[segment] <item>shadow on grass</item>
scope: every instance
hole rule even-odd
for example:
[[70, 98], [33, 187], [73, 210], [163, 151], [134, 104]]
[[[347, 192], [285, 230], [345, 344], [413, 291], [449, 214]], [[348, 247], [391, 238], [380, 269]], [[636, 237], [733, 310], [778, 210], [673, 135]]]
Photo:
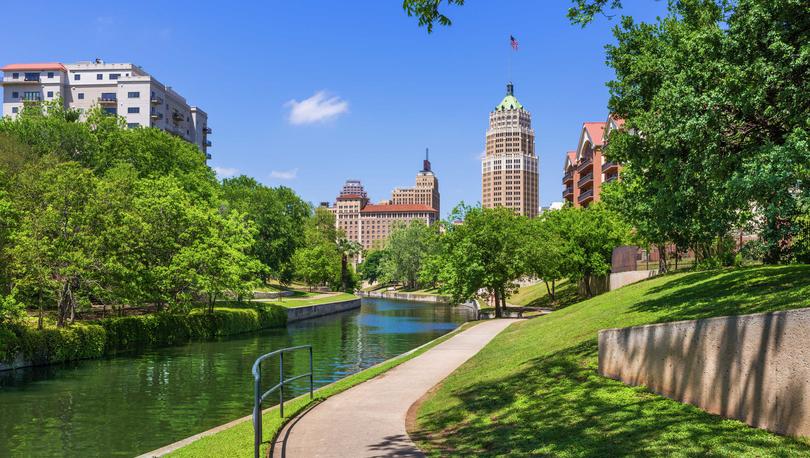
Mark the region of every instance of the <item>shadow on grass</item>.
[[590, 340], [548, 356], [527, 361], [523, 369], [505, 378], [480, 383], [455, 393], [458, 403], [419, 417], [420, 430], [413, 435], [430, 455], [447, 456], [698, 456], [712, 455], [735, 456], [810, 456], [810, 446], [794, 439], [774, 435], [739, 422], [708, 414], [695, 407], [660, 397], [640, 387], [629, 387], [619, 382], [598, 376], [596, 369], [597, 340]]
[[569, 281], [563, 283], [558, 285], [555, 292], [555, 298], [553, 301], [550, 296], [546, 294], [526, 304], [527, 307], [533, 307], [548, 308], [556, 310], [561, 309], [581, 301], [583, 298], [579, 296], [577, 289], [576, 284]]
[[[810, 266], [781, 266], [765, 268], [757, 267], [720, 271], [695, 272], [651, 288], [644, 297], [657, 296], [640, 301], [631, 307], [630, 311], [656, 312], [662, 315], [658, 322], [678, 321], [720, 316], [736, 315], [797, 308], [810, 306]], [[665, 291], [672, 292], [661, 295]]]

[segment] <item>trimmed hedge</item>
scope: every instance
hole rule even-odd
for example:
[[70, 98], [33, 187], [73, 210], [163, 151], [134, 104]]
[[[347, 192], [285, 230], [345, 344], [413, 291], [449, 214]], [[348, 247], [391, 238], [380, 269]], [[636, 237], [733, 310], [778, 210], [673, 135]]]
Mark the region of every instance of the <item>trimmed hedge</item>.
[[19, 355], [25, 360], [37, 364], [57, 363], [70, 360], [94, 358], [138, 349], [149, 346], [158, 347], [182, 344], [194, 340], [210, 340], [218, 337], [260, 330], [266, 328], [286, 326], [287, 317], [284, 307], [272, 305], [265, 308], [219, 308], [210, 314], [197, 310], [185, 315], [163, 313], [148, 315], [101, 319], [95, 324], [78, 323], [66, 328], [50, 327], [40, 330], [21, 324], [9, 324], [0, 326], [0, 362], [11, 363]]

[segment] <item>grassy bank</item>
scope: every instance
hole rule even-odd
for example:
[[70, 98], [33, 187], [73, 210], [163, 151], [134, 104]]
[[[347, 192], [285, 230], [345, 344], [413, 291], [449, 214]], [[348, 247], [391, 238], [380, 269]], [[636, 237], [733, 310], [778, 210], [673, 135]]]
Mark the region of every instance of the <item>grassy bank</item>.
[[34, 323], [22, 323], [0, 327], [0, 362], [8, 363], [17, 358], [37, 364], [49, 364], [72, 360], [94, 358], [133, 350], [149, 346], [156, 347], [176, 345], [195, 340], [208, 340], [223, 336], [249, 332], [272, 327], [283, 327], [286, 323], [286, 314], [283, 308], [268, 304], [246, 307], [218, 307], [210, 314], [198, 309], [188, 314], [175, 314], [163, 313], [102, 319], [91, 323], [79, 323], [61, 329], [50, 325], [41, 330], [37, 330]]
[[419, 407], [415, 437], [423, 450], [434, 456], [810, 456], [810, 445], [805, 441], [776, 435], [658, 396], [638, 387], [631, 387], [597, 375], [597, 330], [660, 322], [791, 309], [810, 306], [810, 266], [804, 265], [674, 274], [645, 281], [572, 305], [547, 316], [512, 325], [454, 373]]
[[[271, 441], [286, 422], [305, 409], [313, 402], [320, 402], [329, 397], [344, 391], [356, 385], [373, 378], [423, 353], [451, 337], [455, 333], [450, 333], [438, 338], [411, 352], [388, 360], [382, 363], [352, 375], [319, 389], [315, 393], [315, 401], [310, 401], [308, 395], [297, 398], [285, 404], [285, 411], [287, 415], [284, 419], [280, 419], [277, 406], [269, 409], [263, 414], [262, 425], [264, 440], [262, 457], [266, 453], [266, 449]], [[250, 457], [253, 453], [253, 427], [251, 421], [245, 421], [230, 428], [200, 439], [169, 454], [170, 457]], [[463, 330], [479, 322], [470, 322], [461, 326], [458, 330]]]
[[541, 282], [531, 285], [519, 288], [517, 292], [509, 298], [507, 302], [514, 305], [519, 306], [541, 307], [548, 308], [561, 308], [579, 301], [576, 284], [567, 280], [560, 280], [556, 284], [554, 301], [549, 295], [545, 283]]
[[253, 301], [265, 304], [271, 304], [289, 308], [301, 307], [305, 306], [316, 305], [334, 302], [340, 302], [360, 298], [351, 293], [338, 293], [334, 294], [324, 293], [302, 293], [301, 295], [272, 299], [265, 299]]

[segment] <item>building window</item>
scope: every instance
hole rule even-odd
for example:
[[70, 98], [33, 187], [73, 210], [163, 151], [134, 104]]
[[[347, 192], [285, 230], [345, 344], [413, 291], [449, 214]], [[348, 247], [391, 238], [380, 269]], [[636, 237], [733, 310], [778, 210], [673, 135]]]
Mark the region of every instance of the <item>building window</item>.
[[12, 113], [14, 114], [18, 113], [18, 107], [12, 107]]
[[131, 129], [140, 127], [140, 124], [138, 123], [129, 123], [128, 122], [127, 127]]
[[54, 97], [53, 96], [53, 91], [48, 91], [47, 93], [47, 97], [50, 98]]
[[115, 115], [117, 114], [117, 108], [113, 107], [106, 107], [105, 106], [104, 111], [106, 114]]
[[139, 98], [140, 96], [140, 92], [128, 92], [128, 98]]
[[74, 74], [74, 79], [75, 81], [79, 81], [81, 79], [81, 75], [79, 74]]
[[139, 107], [128, 107], [128, 113], [133, 114], [141, 113]]
[[48, 71], [47, 76], [49, 79], [54, 77], [54, 72], [49, 72]]
[[84, 98], [84, 93], [78, 93], [78, 98], [79, 100], [83, 100]]
[[116, 93], [102, 93], [101, 96], [101, 100], [104, 101], [115, 101], [117, 100]]
[[98, 75], [97, 73], [97, 80], [102, 80], [103, 78], [103, 74], [99, 73]]
[[27, 72], [26, 71], [24, 80], [27, 81], [39, 81], [40, 79], [40, 73], [38, 72]]
[[12, 92], [12, 98], [16, 99], [17, 98], [19, 97], [19, 93], [17, 92]]
[[12, 73], [12, 78], [14, 79], [18, 79], [19, 77], [19, 73]]
[[109, 79], [112, 80], [118, 80], [120, 78], [120, 74], [114, 73], [113, 73], [109, 75]]
[[41, 99], [41, 93], [39, 92], [33, 91], [31, 92], [24, 92], [23, 95], [23, 100], [30, 101], [40, 101]]

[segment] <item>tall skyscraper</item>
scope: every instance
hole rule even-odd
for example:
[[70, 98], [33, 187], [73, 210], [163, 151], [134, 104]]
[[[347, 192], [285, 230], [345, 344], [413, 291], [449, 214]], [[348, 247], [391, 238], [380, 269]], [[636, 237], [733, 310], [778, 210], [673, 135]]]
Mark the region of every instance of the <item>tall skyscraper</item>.
[[500, 206], [512, 209], [518, 214], [533, 217], [537, 216], [539, 210], [538, 169], [538, 161], [535, 151], [534, 132], [531, 126], [531, 116], [515, 97], [513, 83], [508, 83], [507, 93], [501, 102], [489, 115], [489, 127], [486, 133], [486, 145], [485, 156], [482, 161], [482, 206], [487, 209]]
[[392, 191], [391, 204], [417, 204], [426, 205], [434, 209], [440, 215], [440, 200], [438, 179], [432, 171], [427, 148], [426, 154], [423, 164], [423, 168], [418, 173], [416, 177], [415, 187], [409, 188], [397, 188]]

